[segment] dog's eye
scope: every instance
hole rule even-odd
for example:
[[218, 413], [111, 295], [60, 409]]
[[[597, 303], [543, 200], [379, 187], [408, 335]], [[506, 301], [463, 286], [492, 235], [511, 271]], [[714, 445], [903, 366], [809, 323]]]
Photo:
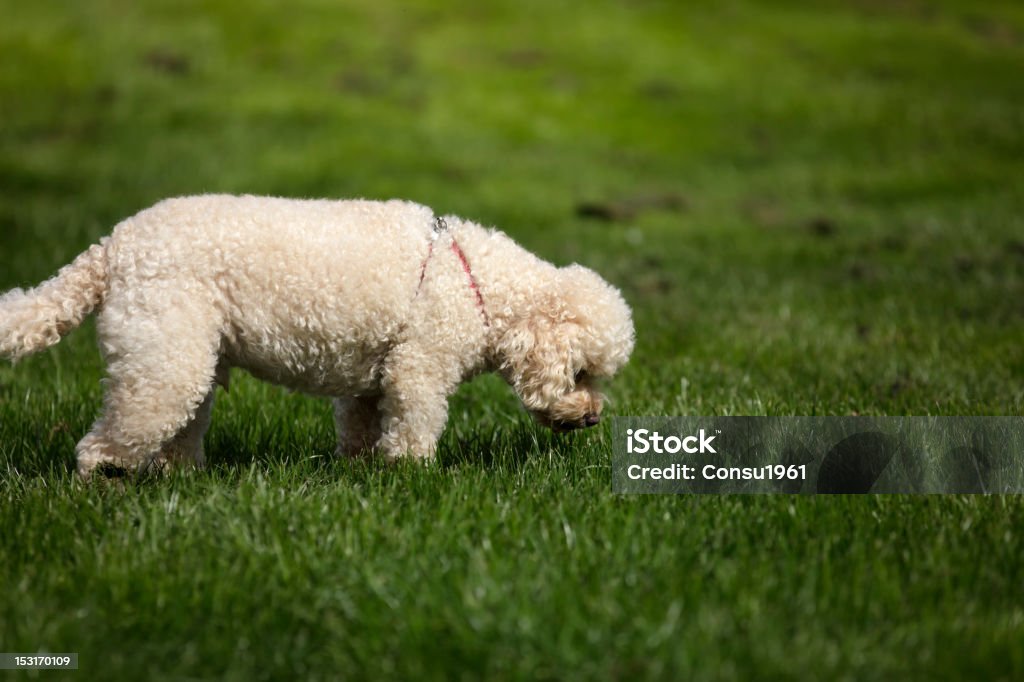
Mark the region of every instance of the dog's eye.
[[574, 383], [578, 383], [585, 379], [587, 375], [586, 371], [581, 369], [576, 372], [574, 378]]

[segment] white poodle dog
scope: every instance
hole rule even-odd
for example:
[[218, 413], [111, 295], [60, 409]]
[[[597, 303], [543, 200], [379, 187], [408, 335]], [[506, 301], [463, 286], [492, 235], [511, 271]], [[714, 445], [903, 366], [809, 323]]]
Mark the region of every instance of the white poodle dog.
[[431, 457], [447, 419], [447, 399], [463, 381], [482, 371], [498, 371], [540, 422], [559, 431], [597, 424], [603, 402], [594, 382], [624, 366], [635, 344], [631, 312], [618, 291], [589, 269], [576, 265], [558, 268], [524, 250], [504, 234], [452, 216], [437, 219], [429, 208], [409, 202], [301, 200], [247, 196], [206, 195], [165, 200], [127, 219], [51, 279], [30, 290], [13, 289], [0, 297], [0, 354], [16, 359], [54, 344], [98, 307], [98, 341], [108, 369], [102, 415], [76, 447], [78, 473], [87, 478], [98, 466], [137, 470], [157, 463], [203, 462], [202, 439], [210, 419], [215, 384], [227, 385], [228, 367], [242, 367], [257, 377], [301, 391], [334, 398], [340, 452], [351, 455], [374, 449], [386, 457]]

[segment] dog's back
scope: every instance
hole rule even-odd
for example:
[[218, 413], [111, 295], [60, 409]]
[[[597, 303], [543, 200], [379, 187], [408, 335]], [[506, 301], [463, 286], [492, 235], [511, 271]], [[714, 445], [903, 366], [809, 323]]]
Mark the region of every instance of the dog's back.
[[[15, 290], [0, 297], [0, 354], [19, 357], [54, 344], [98, 306], [102, 309], [98, 326], [101, 339], [124, 335], [126, 326], [137, 325], [139, 335], [151, 334], [193, 336], [199, 323], [205, 334], [217, 334], [220, 350], [234, 366], [244, 367], [264, 378], [308, 391], [337, 390], [338, 386], [322, 386], [331, 374], [353, 378], [373, 372], [372, 363], [401, 329], [413, 297], [429, 242], [433, 214], [429, 208], [406, 201], [304, 200], [252, 196], [202, 195], [165, 200], [121, 222], [110, 235], [42, 285], [29, 291]], [[177, 317], [189, 328], [174, 328]]]
[[209, 315], [217, 315], [223, 355], [230, 365], [245, 368], [262, 378], [308, 392], [326, 394], [362, 388], [371, 381], [375, 365], [398, 334], [406, 320], [429, 243], [433, 215], [429, 208], [407, 202], [300, 200], [247, 196], [210, 195], [167, 200], [121, 224], [112, 235], [109, 264], [110, 289], [100, 325], [102, 335], [108, 314], [113, 320], [132, 313], [144, 297], [155, 299], [144, 307], [164, 307], [169, 299], [179, 299], [174, 307], [209, 305]]

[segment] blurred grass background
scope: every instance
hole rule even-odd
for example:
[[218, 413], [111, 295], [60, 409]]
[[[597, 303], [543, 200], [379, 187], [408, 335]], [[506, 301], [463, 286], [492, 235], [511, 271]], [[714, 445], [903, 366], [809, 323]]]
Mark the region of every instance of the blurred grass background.
[[[593, 2], [73, 2], [0, 2], [0, 289], [36, 284], [132, 213], [166, 196], [207, 192], [412, 199], [501, 228], [548, 260], [589, 264], [622, 288], [635, 311], [639, 342], [632, 362], [609, 389], [620, 414], [1022, 414], [1024, 387], [1024, 5], [1014, 2]], [[479, 379], [455, 396], [438, 468], [388, 470], [328, 460], [333, 438], [327, 405], [237, 376], [230, 394], [220, 394], [207, 446], [211, 471], [114, 490], [82, 489], [68, 475], [74, 444], [97, 413], [101, 368], [89, 324], [52, 351], [0, 371], [0, 612], [0, 649], [81, 651], [84, 675], [151, 679], [645, 677], [1016, 678], [1024, 666], [1024, 613], [1020, 605], [1022, 506], [1013, 498], [833, 500], [612, 497], [607, 430], [557, 440], [535, 428], [498, 380]]]

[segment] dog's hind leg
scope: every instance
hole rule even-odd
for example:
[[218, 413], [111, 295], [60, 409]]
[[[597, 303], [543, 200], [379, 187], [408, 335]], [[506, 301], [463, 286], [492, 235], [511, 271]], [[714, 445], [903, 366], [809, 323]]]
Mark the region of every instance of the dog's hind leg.
[[203, 438], [209, 426], [212, 412], [216, 387], [212, 385], [206, 397], [197, 409], [194, 415], [187, 425], [162, 447], [158, 460], [173, 465], [189, 465], [199, 468], [205, 466], [205, 459], [203, 447]]
[[[94, 469], [108, 467], [114, 470], [142, 470], [159, 469], [166, 465], [191, 465], [198, 468], [204, 466], [203, 438], [210, 423], [215, 388], [211, 386], [208, 393], [182, 428], [174, 435], [158, 446], [160, 438], [131, 438], [124, 427], [126, 416], [123, 410], [114, 415], [106, 414], [94, 426], [91, 432], [81, 440], [76, 448], [78, 473], [84, 478], [88, 478]], [[143, 431], [136, 431], [136, 436], [142, 435]], [[169, 429], [158, 429], [165, 434]]]
[[215, 320], [203, 310], [179, 301], [177, 306], [166, 306], [156, 315], [122, 314], [115, 305], [104, 310], [99, 327], [101, 343], [108, 361], [108, 378], [105, 383], [104, 411], [92, 430], [76, 447], [78, 473], [85, 479], [99, 466], [135, 471], [172, 461], [201, 459], [201, 443], [212, 405], [214, 379], [219, 353], [220, 337]]
[[365, 396], [337, 398], [333, 400], [335, 421], [338, 439], [337, 454], [352, 457], [369, 452], [381, 437], [381, 412], [379, 408], [380, 396]]

